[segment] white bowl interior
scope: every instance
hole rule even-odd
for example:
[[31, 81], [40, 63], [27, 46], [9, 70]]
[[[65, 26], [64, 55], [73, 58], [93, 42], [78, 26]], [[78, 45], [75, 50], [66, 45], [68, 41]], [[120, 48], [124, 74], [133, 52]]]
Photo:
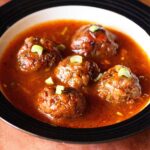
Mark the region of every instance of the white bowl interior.
[[2, 36], [0, 39], [0, 54], [4, 51], [7, 46], [12, 39], [21, 32], [30, 27], [40, 23], [52, 20], [65, 19], [83, 20], [88, 21], [95, 22], [103, 25], [109, 27], [116, 29], [128, 35], [136, 41], [142, 48], [147, 54], [150, 59], [150, 36], [138, 25], [132, 21], [125, 17], [121, 15], [111, 11], [103, 9], [87, 6], [58, 6], [60, 7], [55, 7], [42, 10], [31, 14], [25, 17], [14, 24], [10, 27], [8, 29]]

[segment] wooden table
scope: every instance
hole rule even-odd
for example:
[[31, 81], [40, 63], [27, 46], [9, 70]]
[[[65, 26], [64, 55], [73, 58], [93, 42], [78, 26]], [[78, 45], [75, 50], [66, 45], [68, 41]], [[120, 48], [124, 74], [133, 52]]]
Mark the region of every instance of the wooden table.
[[[60, 143], [44, 140], [25, 133], [19, 130], [18, 130], [6, 123], [1, 120], [0, 121], [0, 150], [150, 150], [150, 129], [147, 129], [142, 132], [130, 137], [115, 141], [108, 143], [99, 144], [85, 145], [80, 145], [70, 144]], [[0, 0], [0, 6], [4, 4], [10, 0]], [[141, 0], [141, 1], [150, 6], [150, 0]]]

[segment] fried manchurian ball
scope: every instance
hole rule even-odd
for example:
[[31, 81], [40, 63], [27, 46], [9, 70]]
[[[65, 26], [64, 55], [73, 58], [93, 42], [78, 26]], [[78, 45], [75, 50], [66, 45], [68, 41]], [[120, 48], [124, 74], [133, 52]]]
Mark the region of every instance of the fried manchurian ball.
[[97, 75], [99, 74], [100, 70], [98, 66], [95, 62], [86, 60], [86, 59], [81, 56], [77, 55], [72, 55], [74, 56], [70, 56], [61, 61], [57, 67], [56, 66], [55, 73], [56, 77], [63, 83], [70, 87], [74, 88], [79, 89], [83, 87], [86, 87], [90, 81], [94, 80]]
[[34, 37], [32, 36], [25, 39], [24, 43], [18, 52], [17, 57], [18, 65], [21, 71], [26, 72], [31, 72], [36, 71], [41, 68], [48, 67], [50, 68], [56, 65], [61, 59], [61, 55], [58, 49], [57, 48], [57, 44], [54, 42], [50, 40], [44, 38]]
[[105, 29], [105, 28], [100, 25], [94, 24], [89, 24], [91, 25], [87, 25], [83, 26], [77, 30], [72, 39], [71, 46], [71, 48], [74, 53], [82, 55], [86, 57], [92, 57], [105, 58], [109, 58], [109, 57], [114, 55], [117, 53], [118, 45], [115, 41], [116, 40], [116, 36], [109, 31]]
[[75, 118], [80, 116], [84, 113], [86, 105], [86, 101], [85, 98], [82, 93], [79, 92], [72, 88], [66, 88], [63, 86], [57, 85], [56, 88], [51, 86], [47, 87], [44, 88], [38, 95], [37, 100], [37, 104], [40, 111], [47, 114], [51, 115], [53, 118], [53, 119], [57, 118], [56, 119], [60, 118], [63, 119]]
[[141, 96], [141, 87], [139, 83], [139, 79], [137, 78], [135, 74], [133, 74], [129, 68], [122, 65], [117, 65], [111, 68], [102, 75], [101, 76], [97, 84], [97, 89], [99, 97], [100, 97], [105, 100], [112, 103], [116, 103], [127, 102], [132, 99], [132, 100], [137, 98]]

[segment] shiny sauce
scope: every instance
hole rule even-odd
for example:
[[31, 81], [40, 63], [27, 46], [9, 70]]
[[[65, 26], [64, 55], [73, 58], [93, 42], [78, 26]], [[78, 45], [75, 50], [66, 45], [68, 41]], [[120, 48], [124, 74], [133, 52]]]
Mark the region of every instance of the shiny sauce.
[[[2, 90], [12, 104], [20, 110], [37, 119], [47, 123], [52, 124], [51, 118], [46, 115], [41, 113], [36, 107], [36, 95], [42, 90], [45, 85], [45, 81], [49, 76], [53, 76], [53, 71], [41, 70], [35, 72], [29, 73], [22, 72], [18, 69], [17, 64], [17, 53], [24, 41], [24, 39], [30, 36], [35, 36], [44, 37], [57, 42], [65, 44], [67, 48], [63, 53], [63, 57], [73, 54], [70, 49], [71, 38], [77, 29], [83, 25], [88, 24], [89, 22], [69, 20], [61, 20], [57, 21], [53, 21], [40, 24], [32, 27], [28, 29], [22, 33], [16, 36], [13, 41], [9, 44], [2, 57], [0, 64], [0, 82]], [[62, 120], [57, 122], [58, 126], [61, 126], [75, 128], [89, 128], [105, 126], [117, 123], [127, 119], [133, 116], [142, 110], [150, 101], [150, 63], [147, 56], [139, 46], [128, 36], [114, 29], [108, 28], [109, 30], [117, 36], [117, 41], [119, 44], [118, 54], [108, 59], [100, 60], [94, 60], [99, 66], [103, 72], [117, 64], [121, 64], [126, 66], [130, 68], [135, 75], [139, 78], [140, 84], [142, 88], [142, 96], [133, 103], [112, 104], [105, 101], [100, 100], [95, 94], [95, 90], [92, 83], [89, 87], [89, 94], [85, 95], [87, 102], [87, 106], [85, 114], [81, 117], [73, 119], [67, 120]]]

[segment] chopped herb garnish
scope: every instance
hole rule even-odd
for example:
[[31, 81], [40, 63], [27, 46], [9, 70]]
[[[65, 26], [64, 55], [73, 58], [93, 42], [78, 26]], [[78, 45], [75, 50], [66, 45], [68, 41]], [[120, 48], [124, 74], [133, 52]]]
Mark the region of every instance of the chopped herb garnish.
[[89, 31], [94, 32], [98, 31], [99, 29], [100, 31], [100, 27], [97, 25], [92, 25], [91, 27], [90, 25]]
[[31, 52], [35, 52], [38, 53], [39, 56], [41, 56], [43, 51], [43, 47], [39, 45], [33, 45], [31, 49]]
[[123, 67], [125, 68], [121, 68], [118, 72], [118, 76], [120, 77], [124, 76], [128, 78], [131, 78], [131, 74], [129, 70], [130, 69]]
[[50, 77], [46, 79], [45, 82], [45, 83], [49, 85], [53, 85], [54, 83], [52, 78]]
[[70, 59], [70, 62], [73, 63], [77, 63], [81, 64], [83, 60], [83, 57], [79, 55], [74, 55], [76, 56], [72, 56]]
[[58, 85], [57, 84], [55, 93], [58, 94], [62, 94], [62, 92], [65, 88], [65, 87], [61, 85]]

